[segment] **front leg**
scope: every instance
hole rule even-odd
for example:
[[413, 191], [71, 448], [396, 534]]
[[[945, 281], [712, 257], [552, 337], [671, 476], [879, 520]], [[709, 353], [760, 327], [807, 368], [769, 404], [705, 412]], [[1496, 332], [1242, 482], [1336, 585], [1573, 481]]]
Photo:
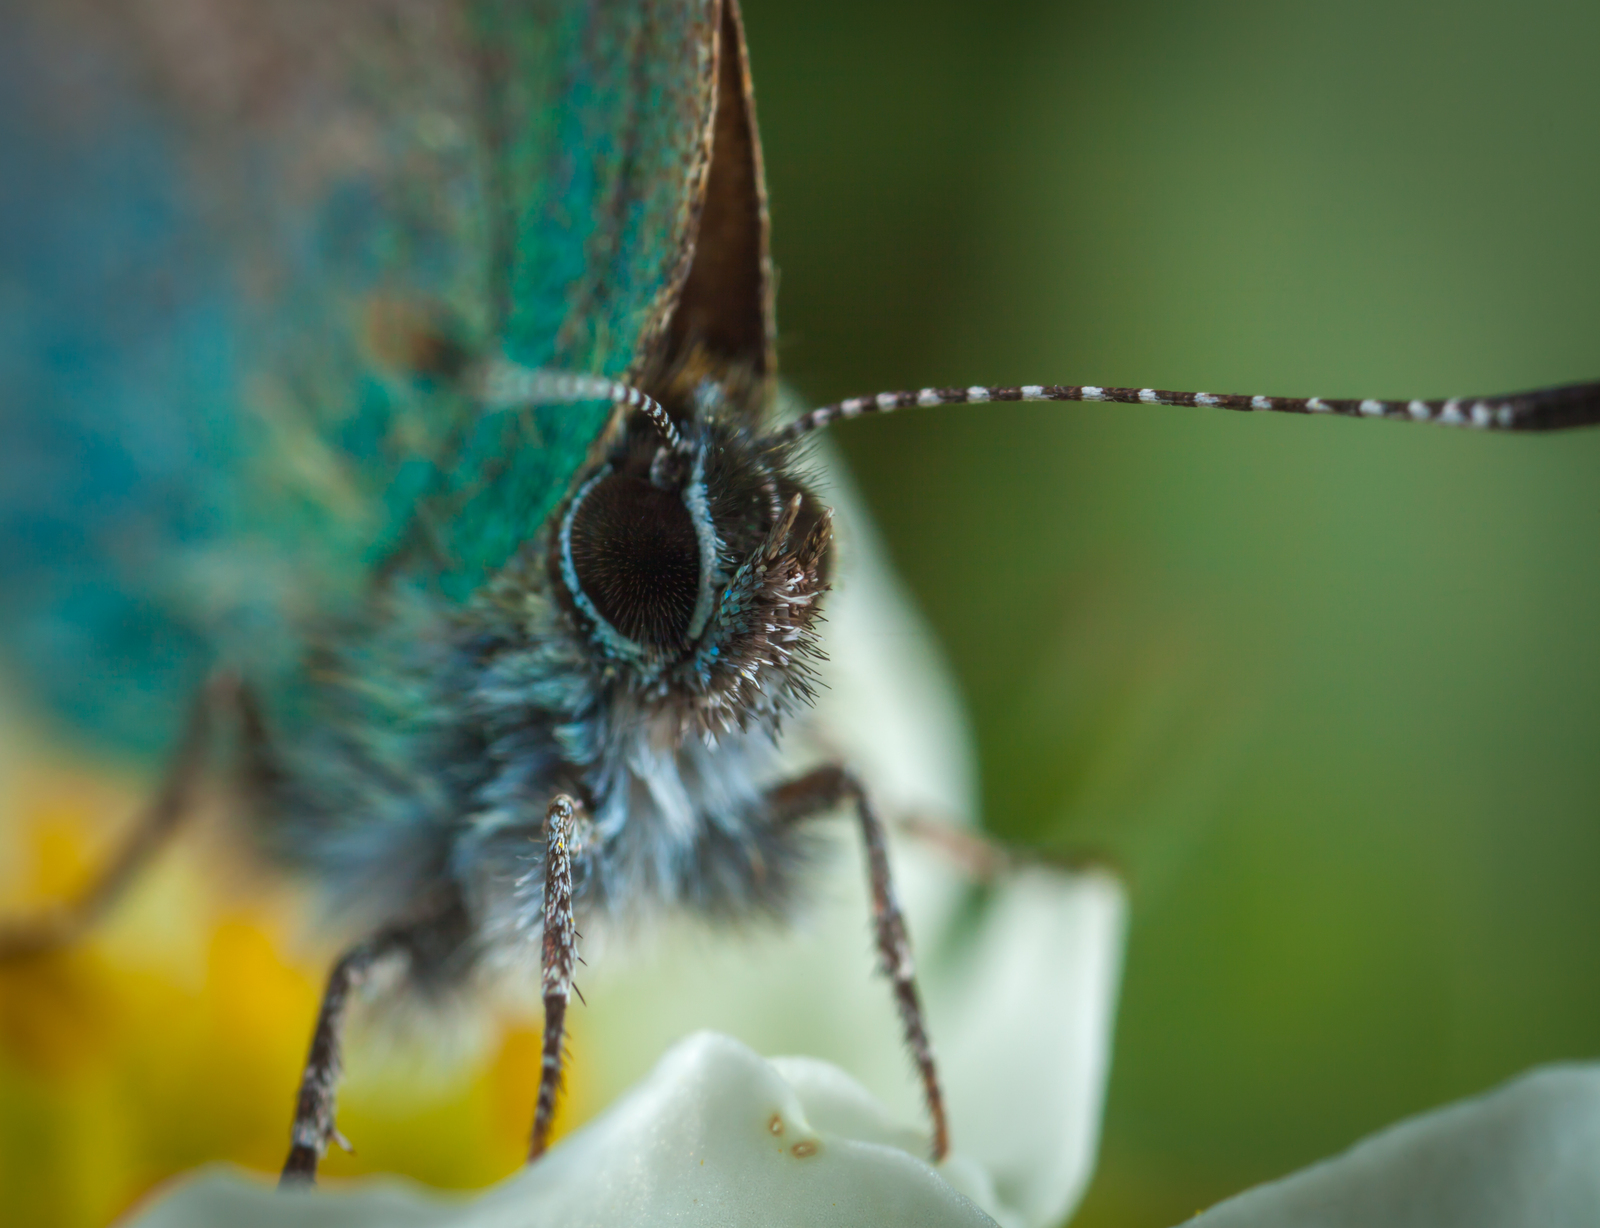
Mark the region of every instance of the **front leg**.
[[376, 963], [404, 947], [403, 935], [391, 929], [358, 944], [344, 954], [330, 972], [317, 1019], [297, 1098], [291, 1135], [292, 1145], [280, 1176], [279, 1189], [315, 1184], [318, 1165], [330, 1141], [348, 1147], [335, 1126], [336, 1091], [342, 1068], [342, 1036], [344, 1017], [350, 994], [365, 982]]
[[544, 1018], [540, 1084], [528, 1158], [530, 1163], [545, 1153], [562, 1083], [564, 1052], [564, 1022], [577, 954], [572, 895], [572, 853], [584, 843], [580, 830], [589, 826], [573, 798], [558, 794], [547, 810], [543, 932], [541, 959]]
[[853, 801], [859, 821], [866, 854], [876, 942], [882, 972], [891, 980], [903, 1032], [920, 1077], [933, 1130], [932, 1157], [936, 1164], [948, 1154], [949, 1142], [945, 1106], [915, 981], [913, 958], [904, 919], [893, 889], [886, 848], [885, 828], [857, 777], [841, 765], [828, 765], [771, 789], [767, 795], [770, 817], [782, 823], [795, 822], [832, 809], [845, 800]]

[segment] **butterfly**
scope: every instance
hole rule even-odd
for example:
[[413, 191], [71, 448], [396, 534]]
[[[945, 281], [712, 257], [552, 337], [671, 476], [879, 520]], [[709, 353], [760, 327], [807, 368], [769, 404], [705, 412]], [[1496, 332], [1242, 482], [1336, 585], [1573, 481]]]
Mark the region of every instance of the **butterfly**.
[[[778, 779], [774, 746], [785, 722], [804, 717], [832, 556], [831, 516], [803, 476], [805, 439], [838, 419], [919, 407], [999, 401], [1093, 401], [1394, 418], [1496, 430], [1545, 429], [1600, 421], [1600, 385], [1434, 401], [1337, 400], [1076, 385], [929, 387], [852, 398], [779, 421], [766, 197], [747, 57], [734, 0], [601, 6], [520, 3], [224, 4], [133, 8], [83, 2], [17, 7], [3, 43], [7, 165], [22, 168], [0, 207], [9, 289], [0, 359], [5, 653], [38, 700], [109, 744], [167, 754], [169, 769], [139, 838], [78, 917], [87, 917], [187, 810], [205, 762], [221, 742], [261, 855], [319, 885], [360, 939], [332, 968], [298, 1099], [286, 1181], [310, 1180], [335, 1130], [341, 1022], [350, 993], [381, 964], [398, 964], [417, 993], [452, 994], [501, 949], [538, 946], [545, 1011], [544, 1063], [529, 1153], [547, 1146], [582, 916], [677, 907], [727, 921], [785, 911], [804, 885], [806, 820], [845, 805], [855, 811], [867, 849], [877, 943], [927, 1103], [935, 1159], [949, 1146], [942, 1099], [870, 786], [841, 763]], [[69, 937], [19, 929], [12, 948]]]

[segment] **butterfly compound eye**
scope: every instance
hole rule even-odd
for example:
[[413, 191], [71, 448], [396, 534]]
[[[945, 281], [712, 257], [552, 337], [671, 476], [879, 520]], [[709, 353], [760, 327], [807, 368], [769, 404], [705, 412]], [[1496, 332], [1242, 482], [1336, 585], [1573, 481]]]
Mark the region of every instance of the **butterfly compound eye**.
[[571, 521], [570, 558], [579, 587], [598, 613], [620, 634], [642, 645], [659, 648], [679, 647], [685, 640], [696, 603], [700, 574], [699, 542], [689, 513], [677, 491], [661, 489], [643, 478], [619, 474], [605, 477], [585, 494]]

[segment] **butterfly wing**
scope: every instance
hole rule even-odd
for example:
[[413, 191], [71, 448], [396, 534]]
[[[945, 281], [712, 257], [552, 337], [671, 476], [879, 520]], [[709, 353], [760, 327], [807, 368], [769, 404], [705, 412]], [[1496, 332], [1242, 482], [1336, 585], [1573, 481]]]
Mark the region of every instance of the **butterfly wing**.
[[454, 376], [466, 359], [500, 349], [516, 362], [620, 375], [658, 343], [686, 274], [709, 165], [719, 7], [715, 0], [639, 0], [635, 3], [211, 0], [164, 6], [36, 0], [0, 14], [0, 495], [0, 623], [9, 671], [78, 724], [126, 747], [166, 745], [185, 697], [219, 658], [267, 680], [294, 676], [312, 632], [358, 609], [378, 578], [397, 573], [463, 595], [535, 533], [602, 427], [609, 407], [594, 405], [486, 415]]

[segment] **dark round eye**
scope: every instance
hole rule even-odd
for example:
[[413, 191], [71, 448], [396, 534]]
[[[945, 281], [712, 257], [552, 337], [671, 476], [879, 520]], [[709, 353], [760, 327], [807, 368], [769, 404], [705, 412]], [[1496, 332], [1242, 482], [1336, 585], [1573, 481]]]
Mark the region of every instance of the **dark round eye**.
[[659, 489], [643, 478], [612, 474], [587, 491], [571, 522], [570, 555], [580, 588], [599, 614], [626, 638], [659, 649], [683, 644], [695, 608], [700, 578], [700, 550], [691, 517], [677, 492]]

